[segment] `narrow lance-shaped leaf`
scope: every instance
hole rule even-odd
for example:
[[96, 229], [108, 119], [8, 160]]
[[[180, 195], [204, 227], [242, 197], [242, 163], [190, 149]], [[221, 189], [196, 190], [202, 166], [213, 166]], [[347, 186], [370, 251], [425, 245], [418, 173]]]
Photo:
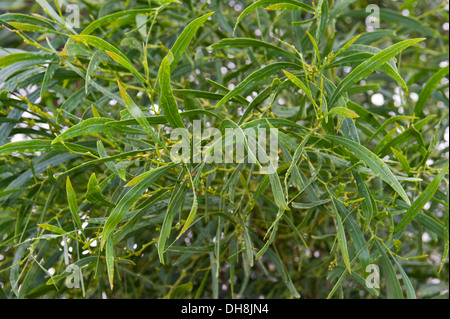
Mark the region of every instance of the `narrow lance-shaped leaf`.
[[47, 60], [53, 58], [54, 55], [50, 53], [44, 53], [21, 52], [17, 53], [13, 53], [2, 56], [0, 56], [0, 69], [3, 69], [8, 66], [15, 63], [23, 61], [29, 61], [31, 60], [40, 61], [43, 63]]
[[62, 133], [54, 139], [51, 143], [52, 144], [67, 140], [67, 139], [79, 136], [84, 135], [96, 134], [110, 131], [127, 132], [130, 134], [142, 134], [144, 131], [130, 128], [122, 128], [106, 125], [113, 120], [109, 118], [101, 118], [95, 117], [83, 121], [71, 127]]
[[177, 238], [181, 237], [186, 231], [190, 226], [194, 220], [197, 213], [198, 207], [198, 200], [195, 191], [193, 193], [193, 203], [189, 214], [182, 229], [179, 234]]
[[249, 266], [252, 267], [254, 263], [254, 258], [253, 245], [250, 236], [248, 228], [241, 214], [239, 214], [239, 223], [242, 228], [243, 236], [243, 243], [245, 250], [245, 256]]
[[393, 259], [399, 270], [402, 277], [402, 281], [403, 281], [405, 287], [405, 291], [408, 299], [417, 299], [416, 293], [413, 285], [409, 277], [401, 265], [396, 259], [397, 258], [393, 258]]
[[87, 35], [91, 34], [96, 30], [104, 25], [109, 24], [125, 16], [129, 16], [131, 20], [135, 15], [144, 13], [148, 12], [153, 9], [147, 8], [143, 9], [135, 9], [116, 12], [112, 14], [108, 15], [107, 15], [96, 20], [95, 20], [86, 27], [80, 34], [83, 35]]
[[425, 103], [431, 95], [435, 90], [437, 86], [445, 76], [449, 74], [449, 66], [446, 66], [437, 72], [430, 78], [421, 92], [414, 108], [414, 111], [415, 115], [420, 116], [423, 111], [423, 109], [425, 105]]
[[375, 241], [376, 246], [381, 256], [380, 261], [382, 269], [385, 273], [386, 279], [383, 281], [386, 283], [387, 297], [389, 299], [404, 299], [404, 297], [400, 283], [394, 268], [388, 257], [386, 253], [386, 248], [381, 244], [377, 241]]
[[286, 202], [285, 196], [279, 178], [278, 174], [276, 172], [274, 173], [270, 173], [269, 176], [271, 186], [275, 201], [278, 207], [284, 210], [290, 210]]
[[[126, 174], [122, 171], [124, 170], [118, 170], [115, 164], [109, 161], [106, 161], [105, 164], [111, 171], [119, 176], [122, 180], [126, 181]], [[97, 141], [97, 146], [98, 152], [101, 158], [107, 158], [108, 156], [101, 140]], [[93, 178], [92, 175], [91, 178]]]
[[310, 90], [306, 87], [300, 79], [294, 75], [284, 70], [283, 71], [285, 75], [286, 75], [289, 80], [302, 90], [315, 106], [317, 107], [316, 103], [312, 95]]
[[423, 38], [419, 38], [417, 39], [413, 39], [405, 40], [401, 42], [395, 44], [383, 50], [366, 61], [357, 66], [347, 77], [340, 82], [330, 99], [329, 104], [333, 105], [342, 94], [350, 87], [354, 84], [373, 72], [399, 53], [408, 47], [426, 39]]
[[304, 138], [296, 150], [294, 154], [290, 165], [285, 175], [284, 184], [285, 182], [286, 193], [288, 190], [287, 185], [289, 178], [290, 175], [292, 171], [296, 166], [298, 162], [301, 157], [303, 150], [310, 137], [314, 134], [317, 129], [318, 128], [311, 130]]
[[0, 15], [0, 19], [2, 22], [15, 23], [19, 23], [37, 26], [37, 25], [41, 25], [47, 29], [55, 30], [54, 26], [51, 21], [48, 21], [42, 17], [37, 18], [39, 17], [30, 16], [25, 14], [17, 13], [8, 13]]
[[173, 46], [171, 50], [172, 55], [169, 55], [170, 72], [174, 70], [175, 67], [178, 63], [188, 46], [197, 31], [205, 22], [208, 18], [214, 14], [214, 12], [210, 12], [196, 19], [189, 24], [183, 31], [177, 39]]
[[229, 92], [217, 103], [216, 108], [217, 108], [229, 101], [232, 98], [240, 94], [253, 87], [257, 83], [264, 80], [267, 80], [268, 77], [286, 68], [297, 68], [300, 66], [294, 63], [284, 62], [277, 62], [268, 65], [254, 72], [241, 82], [232, 90]]
[[[327, 65], [326, 68], [331, 68], [339, 66], [350, 66], [355, 67], [364, 62], [375, 55], [377, 53], [365, 52], [360, 52], [358, 53], [352, 54], [345, 57]], [[398, 72], [397, 68], [391, 64], [392, 60], [391, 60], [379, 67], [379, 71], [383, 72], [387, 74], [397, 81], [406, 90], [408, 89], [405, 82]], [[349, 88], [348, 91], [352, 89], [358, 89], [356, 88]]]
[[[196, 187], [195, 187], [197, 179], [193, 180], [190, 176], [191, 187], [192, 185], [193, 197], [193, 203], [189, 214], [184, 225], [177, 238], [178, 238], [183, 234], [187, 231], [186, 230], [190, 227], [196, 216], [198, 208], [198, 201], [196, 191]], [[201, 172], [206, 162], [202, 162], [196, 169], [195, 174], [198, 176], [196, 177], [201, 176]], [[188, 169], [188, 173], [191, 175], [191, 173]]]
[[[449, 253], [449, 245], [450, 247], [449, 238], [450, 236], [449, 231], [450, 227], [449, 223], [450, 219], [449, 212], [449, 208], [448, 205], [445, 209], [444, 214], [444, 231], [445, 235], [441, 237], [444, 237], [444, 248], [438, 273], [440, 273], [442, 270], [448, 257]], [[447, 198], [447, 202], [446, 200], [447, 206], [449, 203], [449, 185], [447, 181], [447, 193], [446, 191]]]
[[144, 192], [156, 179], [162, 175], [177, 164], [170, 164], [165, 166], [154, 169], [144, 173], [132, 180], [127, 186], [133, 186], [121, 199], [106, 221], [102, 234], [101, 245], [102, 250], [109, 236], [125, 215], [128, 211], [137, 201]]
[[98, 65], [102, 63], [102, 62], [106, 62], [108, 58], [107, 54], [105, 54], [105, 52], [99, 50], [94, 53], [89, 63], [87, 71], [86, 70], [85, 87], [86, 93], [88, 93], [88, 89], [91, 79], [91, 77]]
[[78, 41], [92, 46], [104, 52], [110, 56], [114, 61], [120, 64], [130, 71], [134, 75], [135, 75], [145, 88], [145, 80], [143, 77], [136, 69], [129, 59], [118, 49], [113, 45], [102, 39], [101, 38], [89, 35], [73, 35], [69, 36], [77, 41]]
[[392, 187], [403, 199], [410, 206], [410, 201], [405, 191], [401, 185], [391, 171], [387, 165], [382, 160], [369, 150], [363, 146], [355, 142], [342, 137], [326, 135], [326, 138], [332, 141], [339, 143], [347, 148], [351, 151], [371, 169], [378, 176]]
[[372, 198], [370, 193], [369, 190], [364, 182], [356, 171], [353, 171], [353, 175], [355, 179], [360, 196], [364, 198], [362, 202], [362, 214], [364, 217], [364, 229], [367, 231], [369, 228], [370, 222], [372, 218], [372, 217], [375, 213], [374, 205], [376, 205], [376, 203], [372, 202]]
[[326, 117], [334, 114], [339, 115], [348, 118], [357, 118], [360, 116], [353, 111], [347, 108], [343, 107], [335, 107], [328, 112], [328, 113], [323, 116]]
[[441, 182], [447, 173], [448, 171], [448, 166], [442, 170], [433, 180], [426, 188], [422, 193], [412, 204], [400, 222], [394, 229], [394, 233], [397, 233], [406, 227], [422, 210], [426, 203], [430, 201], [437, 190]]
[[170, 83], [170, 68], [169, 61], [166, 56], [161, 63], [160, 72], [160, 87], [161, 91], [160, 100], [160, 106], [164, 113], [164, 115], [173, 128], [185, 128], [184, 124], [178, 111], [178, 107], [176, 103], [175, 99], [173, 95]]
[[409, 163], [404, 155], [399, 151], [391, 147], [391, 150], [397, 159], [398, 160], [405, 171], [408, 175], [411, 169]]
[[64, 23], [62, 19], [56, 12], [53, 8], [48, 2], [47, 0], [36, 0], [36, 1], [49, 16], [54, 20], [60, 24], [64, 25]]
[[272, 44], [260, 40], [249, 38], [225, 38], [211, 45], [211, 49], [216, 50], [227, 48], [238, 48], [245, 47], [243, 48], [254, 47], [259, 47], [275, 51], [282, 55], [287, 57], [292, 58], [298, 59], [298, 57], [293, 53], [287, 51]]
[[417, 117], [408, 116], [398, 115], [400, 116], [395, 116], [391, 117], [387, 120], [378, 128], [376, 132], [371, 135], [366, 144], [366, 145], [377, 136], [378, 136], [378, 134], [385, 130], [386, 127], [390, 124], [394, 122], [399, 120], [412, 119], [417, 119]]
[[67, 177], [66, 182], [66, 189], [69, 206], [71, 212], [74, 220], [79, 230], [82, 230], [82, 225], [80, 220], [78, 207], [77, 200], [75, 192], [73, 188], [69, 177]]
[[85, 197], [88, 202], [95, 204], [103, 205], [109, 207], [114, 207], [115, 205], [106, 200], [101, 193], [101, 189], [98, 183], [95, 173], [92, 173], [92, 174], [89, 180]]
[[335, 213], [335, 217], [337, 229], [337, 237], [344, 263], [350, 275], [352, 274], [347, 244], [347, 241], [341, 217], [338, 211], [334, 205], [333, 203], [333, 205]]
[[284, 214], [284, 210], [280, 208], [279, 208], [275, 221], [272, 223], [266, 234], [266, 237], [269, 232], [270, 232], [270, 234], [269, 238], [262, 248], [256, 255], [255, 259], [258, 259], [265, 254], [265, 253], [274, 240], [278, 230], [278, 224], [280, 219]]
[[172, 194], [167, 211], [164, 217], [164, 220], [162, 225], [157, 247], [158, 254], [161, 264], [165, 264], [164, 254], [166, 249], [166, 243], [171, 233], [172, 223], [176, 213], [180, 210], [184, 200], [187, 190], [187, 181], [184, 181], [181, 185], [181, 183], [175, 186], [175, 188], [172, 193]]
[[275, 1], [277, 0], [260, 0], [253, 3], [242, 11], [237, 20], [235, 25], [234, 30], [236, 30], [238, 24], [244, 17], [257, 9], [261, 7], [266, 7], [274, 5], [278, 7], [273, 7], [273, 11], [278, 9], [280, 5], [288, 5], [289, 9], [293, 9], [305, 11], [310, 13], [314, 13], [314, 9], [310, 6], [306, 4], [299, 1], [291, 0]]
[[37, 226], [41, 227], [43, 229], [59, 234], [64, 235], [68, 232], [56, 226], [48, 224], [38, 224]]
[[[424, 35], [430, 36], [434, 36], [433, 30], [424, 23], [416, 18], [412, 16], [406, 16], [402, 14], [401, 10], [397, 10], [393, 11], [386, 8], [379, 8], [380, 20], [388, 23], [395, 24], [396, 27], [404, 27], [408, 29], [414, 30]], [[342, 17], [350, 16], [353, 17], [359, 17], [365, 19], [368, 15], [366, 9], [362, 9], [358, 10], [350, 10], [341, 16]], [[403, 3], [411, 3], [410, 1], [406, 1]]]
[[119, 80], [118, 84], [121, 96], [129, 112], [132, 116], [141, 126], [149, 136], [151, 136], [154, 141], [163, 148], [165, 149], [165, 146], [160, 139], [153, 130], [153, 129], [148, 122], [145, 116], [138, 106], [137, 106], [133, 100], [128, 94], [126, 90]]
[[113, 234], [110, 234], [109, 239], [107, 242], [106, 246], [106, 250], [105, 252], [107, 268], [108, 278], [110, 285], [112, 291], [114, 287], [114, 247]]
[[43, 97], [53, 77], [56, 70], [58, 69], [59, 65], [59, 59], [56, 55], [50, 62], [46, 72], [45, 73], [41, 88], [40, 94], [41, 98]]
[[[52, 140], [39, 140], [35, 139], [33, 140], [29, 140], [13, 142], [0, 146], [0, 155], [7, 155], [15, 153], [39, 152], [64, 151], [68, 151], [68, 149], [61, 144], [57, 145], [52, 144]], [[94, 151], [90, 148], [72, 143], [64, 143], [72, 150], [82, 152]]]

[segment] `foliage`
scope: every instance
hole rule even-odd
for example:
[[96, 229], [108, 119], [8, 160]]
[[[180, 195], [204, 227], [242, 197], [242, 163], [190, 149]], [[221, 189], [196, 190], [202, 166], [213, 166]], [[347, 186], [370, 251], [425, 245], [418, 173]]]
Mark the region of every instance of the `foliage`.
[[[449, 203], [448, 198], [448, 96], [448, 1], [383, 1], [380, 5], [380, 29], [366, 30], [366, 1], [307, 1], [221, 1], [169, 0], [71, 1], [80, 8], [80, 27], [68, 25], [65, 0], [10, 1], [0, 1], [1, 46], [0, 53], [0, 297], [11, 298], [394, 298], [448, 298]], [[168, 155], [175, 142], [169, 138], [172, 129], [185, 127], [191, 130], [194, 120], [212, 128], [277, 128], [279, 141], [278, 168], [274, 174], [260, 174], [257, 163], [173, 163]], [[364, 284], [371, 264], [381, 266], [380, 289]], [[81, 268], [81, 289], [69, 288], [65, 281], [72, 275], [69, 264]]]

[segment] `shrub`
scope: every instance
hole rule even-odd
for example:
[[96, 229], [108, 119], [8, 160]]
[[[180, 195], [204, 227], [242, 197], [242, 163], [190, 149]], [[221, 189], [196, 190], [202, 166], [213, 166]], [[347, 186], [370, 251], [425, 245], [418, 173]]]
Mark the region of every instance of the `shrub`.
[[[316, 298], [437, 298], [448, 295], [449, 204], [448, 199], [448, 1], [387, 1], [371, 7], [364, 1], [217, 1], [74, 1], [70, 7], [66, 1], [37, 0], [28, 10], [25, 2], [0, 1], [1, 14], [0, 87], [0, 296], [8, 298]], [[198, 144], [204, 152], [214, 142], [225, 154], [230, 155], [223, 141], [243, 144], [246, 161], [226, 163], [204, 157], [194, 161]], [[262, 133], [277, 132], [277, 154], [264, 162], [262, 149], [253, 153], [251, 136], [240, 135], [258, 127]], [[177, 162], [170, 152], [178, 148], [172, 133], [186, 127], [190, 149], [186, 162]], [[236, 139], [195, 138], [195, 124], [223, 133], [234, 128]], [[262, 171], [265, 162], [275, 170]], [[379, 288], [375, 278], [379, 267]]]

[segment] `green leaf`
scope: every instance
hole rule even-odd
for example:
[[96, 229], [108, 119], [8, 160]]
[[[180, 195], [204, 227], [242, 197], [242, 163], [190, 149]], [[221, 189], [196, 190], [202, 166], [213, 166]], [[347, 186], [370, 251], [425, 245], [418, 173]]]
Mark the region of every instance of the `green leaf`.
[[36, 1], [49, 16], [55, 21], [62, 25], [64, 25], [64, 23], [62, 19], [61, 18], [46, 0], [36, 0]]
[[173, 46], [171, 50], [172, 55], [167, 55], [168, 61], [170, 65], [169, 76], [176, 66], [184, 53], [198, 29], [203, 25], [208, 18], [214, 14], [214, 12], [210, 12], [198, 18], [193, 21], [185, 28], [177, 39]]
[[414, 114], [418, 116], [422, 114], [425, 104], [428, 99], [435, 90], [437, 86], [445, 76], [449, 74], [449, 66], [447, 66], [434, 73], [433, 75], [428, 81], [420, 92], [418, 100], [415, 105], [414, 108]]
[[78, 228], [78, 229], [82, 231], [82, 226], [81, 221], [79, 216], [79, 212], [76, 195], [71, 183], [70, 179], [71, 178], [67, 177], [66, 182], [66, 190], [69, 207], [73, 217], [74, 221]]
[[[29, 140], [13, 142], [0, 146], [0, 155], [9, 155], [15, 153], [45, 152], [66, 152], [69, 150], [62, 145], [55, 145], [49, 140], [39, 140], [35, 139], [33, 140]], [[66, 143], [67, 147], [75, 151], [84, 152], [95, 152], [90, 148], [72, 143]]]
[[[447, 206], [444, 212], [444, 236], [440, 236], [445, 238], [444, 239], [444, 248], [438, 273], [440, 273], [442, 270], [448, 257], [449, 253], [449, 236], [450, 238], [449, 229], [449, 207]], [[447, 197], [447, 201], [446, 202], [448, 206], [449, 201], [448, 197], [449, 193], [449, 185], [447, 182], [447, 194], [446, 192]], [[422, 215], [425, 216], [427, 215]]]
[[304, 203], [296, 202], [292, 202], [292, 206], [295, 208], [300, 209], [309, 209], [331, 202], [331, 199], [323, 199], [325, 200], [320, 200], [310, 203]]
[[23, 255], [28, 246], [28, 244], [23, 244], [18, 247], [17, 248], [12, 261], [12, 266], [10, 270], [10, 279], [11, 289], [14, 294], [18, 297], [19, 295], [19, 269], [21, 264], [20, 264]]
[[243, 243], [245, 250], [245, 257], [250, 267], [253, 267], [254, 263], [254, 257], [253, 246], [248, 227], [245, 222], [240, 213], [239, 216], [239, 223], [243, 230]]
[[[136, 202], [149, 186], [158, 178], [176, 165], [177, 164], [168, 164], [168, 165], [147, 171], [136, 178], [129, 183], [133, 186], [121, 199], [111, 213], [106, 222], [103, 229], [101, 243], [101, 248], [102, 250], [109, 236], [120, 222], [125, 215]], [[132, 181], [138, 179], [139, 183]]]
[[265, 80], [270, 76], [286, 68], [298, 68], [297, 64], [286, 62], [277, 62], [268, 65], [254, 72], [241, 82], [232, 90], [225, 95], [216, 105], [216, 109], [217, 108], [224, 104], [234, 97], [242, 93], [251, 88], [259, 82]]
[[399, 270], [405, 287], [405, 291], [408, 299], [417, 299], [416, 293], [414, 287], [411, 282], [408, 275], [407, 274], [404, 270], [400, 263], [395, 259], [397, 258], [393, 258], [393, 259]]
[[96, 30], [105, 25], [111, 24], [119, 19], [124, 17], [129, 16], [128, 19], [131, 20], [133, 19], [135, 15], [149, 12], [149, 11], [153, 9], [147, 8], [143, 9], [136, 9], [120, 11], [109, 15], [107, 15], [95, 20], [92, 22], [85, 28], [83, 30], [80, 34], [83, 35], [90, 35]]
[[[112, 163], [109, 161], [105, 161], [106, 166], [114, 173], [118, 175], [122, 180], [126, 181], [126, 178], [125, 174], [122, 169], [119, 171], [114, 163]], [[97, 146], [98, 152], [101, 158], [107, 158], [108, 156], [102, 142], [101, 141], [97, 141]]]
[[82, 135], [86, 135], [95, 134], [112, 131], [127, 132], [133, 134], [142, 134], [142, 131], [134, 129], [127, 128], [127, 129], [120, 128], [113, 126], [105, 125], [113, 120], [106, 118], [101, 118], [95, 117], [83, 121], [71, 127], [62, 133], [51, 142], [53, 144], [75, 137]]
[[150, 135], [155, 142], [162, 147], [165, 148], [165, 146], [160, 139], [153, 130], [143, 113], [128, 94], [123, 86], [119, 80], [118, 84], [120, 91], [121, 96], [127, 108], [127, 109], [134, 119], [138, 122], [148, 135]]
[[306, 144], [310, 138], [317, 130], [317, 128], [312, 130], [304, 137], [304, 138], [295, 151], [290, 165], [285, 175], [285, 179], [284, 180], [286, 192], [288, 192], [288, 188], [287, 185], [289, 178], [290, 175], [293, 169], [296, 167], [299, 160], [302, 155], [303, 150]]
[[41, 98], [42, 98], [47, 90], [49, 84], [53, 77], [55, 72], [59, 67], [59, 59], [58, 57], [54, 57], [50, 62], [46, 72], [45, 73], [41, 88], [40, 94]]
[[328, 113], [324, 115], [324, 118], [330, 115], [336, 114], [347, 118], [358, 118], [359, 116], [358, 114], [351, 110], [347, 108], [343, 107], [333, 107]]
[[290, 210], [287, 204], [285, 196], [277, 173], [270, 173], [272, 174], [268, 174], [270, 182], [276, 205], [280, 208], [284, 210]]
[[49, 53], [40, 53], [32, 52], [34, 53], [28, 52], [24, 53], [13, 53], [2, 56], [0, 56], [0, 69], [3, 69], [8, 66], [15, 63], [25, 61], [34, 61], [38, 62], [45, 63], [45, 61], [54, 57], [54, 55]]
[[106, 244], [106, 249], [105, 253], [106, 259], [107, 268], [108, 278], [110, 284], [111, 290], [113, 290], [114, 284], [114, 247], [113, 234], [110, 234], [108, 240]]
[[272, 10], [284, 9], [287, 5], [289, 9], [294, 9], [304, 11], [311, 13], [314, 13], [314, 9], [310, 6], [298, 1], [290, 0], [277, 1], [275, 0], [260, 0], [253, 3], [242, 11], [237, 20], [235, 25], [234, 30], [236, 30], [237, 26], [242, 19], [247, 15], [259, 8], [264, 7], [273, 6]]
[[381, 244], [377, 241], [375, 241], [375, 246], [376, 244], [377, 249], [381, 256], [380, 259], [381, 266], [385, 275], [385, 280], [382, 280], [386, 283], [387, 295], [387, 299], [404, 299], [404, 298], [401, 286], [395, 270], [386, 254], [386, 248]]
[[166, 248], [166, 242], [169, 237], [171, 233], [172, 223], [176, 213], [180, 210], [187, 191], [187, 182], [186, 180], [182, 183], [178, 183], [172, 193], [167, 211], [165, 215], [163, 223], [161, 229], [160, 235], [157, 246], [157, 249], [160, 262], [164, 265], [165, 264], [164, 255]]
[[[377, 53], [365, 52], [361, 52], [352, 54], [327, 65], [326, 68], [332, 68], [340, 66], [350, 66], [354, 67], [359, 65], [375, 55], [375, 54], [380, 52], [382, 50], [372, 50]], [[387, 62], [379, 67], [379, 71], [386, 73], [402, 85], [405, 90], [408, 90], [407, 85], [403, 79], [399, 74], [396, 66], [392, 63], [392, 59]], [[351, 90], [353, 92], [356, 88], [352, 87], [348, 89], [349, 95]]]
[[[379, 149], [378, 153], [381, 156], [386, 156], [391, 148], [397, 148], [411, 138], [411, 136], [417, 135], [417, 132], [423, 128], [429, 122], [436, 117], [436, 114], [431, 114], [425, 118], [418, 121], [411, 125], [404, 131], [392, 139]], [[420, 139], [420, 134], [418, 134]]]
[[402, 242], [396, 239], [393, 239], [393, 243], [396, 248], [396, 252], [397, 254], [400, 250], [402, 246]]
[[360, 197], [365, 198], [362, 202], [362, 214], [364, 217], [364, 229], [367, 231], [369, 228], [372, 217], [376, 214], [376, 207], [375, 209], [376, 204], [374, 201], [368, 188], [360, 176], [357, 171], [352, 171], [354, 178], [355, 179]]
[[344, 228], [342, 222], [341, 217], [339, 213], [336, 208], [335, 206], [335, 217], [337, 228], [337, 237], [344, 263], [350, 275], [352, 274], [349, 256], [347, 245], [347, 240], [345, 234]]
[[448, 163], [447, 167], [441, 170], [441, 171], [426, 188], [418, 198], [414, 201], [405, 214], [400, 222], [396, 226], [394, 229], [394, 234], [399, 232], [407, 226], [421, 211], [427, 202], [428, 202], [432, 199], [440, 184], [443, 179], [448, 171]]
[[164, 115], [173, 128], [185, 128], [184, 124], [178, 111], [178, 107], [176, 103], [175, 99], [173, 95], [170, 83], [170, 68], [169, 61], [166, 56], [161, 63], [160, 72], [160, 89], [161, 87], [160, 104], [161, 108], [163, 111]]
[[100, 63], [108, 61], [108, 55], [106, 54], [102, 51], [96, 51], [93, 55], [89, 63], [88, 68], [86, 73], [85, 82], [86, 94], [88, 91], [88, 87], [90, 83], [92, 74], [93, 74]]
[[258, 259], [265, 254], [265, 253], [269, 247], [273, 242], [278, 229], [278, 225], [280, 218], [284, 215], [284, 211], [283, 209], [279, 209], [275, 220], [271, 225], [267, 232], [266, 237], [269, 232], [270, 232], [270, 234], [269, 238], [261, 250], [257, 253], [255, 258]]
[[369, 150], [363, 146], [355, 142], [342, 137], [326, 135], [325, 137], [330, 140], [339, 143], [347, 148], [351, 151], [361, 160], [379, 177], [392, 187], [405, 201], [410, 206], [410, 201], [405, 191], [398, 181], [392, 173], [388, 166], [382, 160]]
[[219, 41], [210, 46], [212, 50], [217, 50], [227, 48], [241, 48], [258, 47], [268, 49], [278, 53], [289, 58], [293, 58], [298, 59], [298, 57], [294, 54], [267, 42], [255, 39], [249, 38], [226, 38]]
[[52, 30], [56, 30], [51, 22], [46, 20], [42, 17], [37, 17], [19, 13], [7, 13], [0, 16], [0, 21], [4, 22], [13, 23], [17, 23], [37, 26], [38, 25], [42, 26], [47, 29]]
[[403, 168], [405, 171], [405, 172], [409, 174], [411, 170], [411, 168], [405, 156], [399, 151], [391, 147], [391, 150], [392, 152], [400, 163]]
[[416, 118], [418, 117], [398, 115], [400, 116], [395, 116], [391, 117], [387, 120], [378, 128], [376, 132], [371, 135], [366, 144], [367, 146], [369, 142], [376, 138], [379, 134], [379, 133], [383, 132], [388, 125], [395, 122], [399, 120], [411, 119], [418, 119]]
[[316, 104], [316, 103], [312, 95], [310, 90], [306, 87], [300, 79], [294, 75], [284, 70], [283, 71], [284, 73], [290, 81], [300, 88], [307, 96], [311, 101], [315, 106]]
[[424, 38], [405, 40], [401, 42], [395, 44], [383, 50], [364, 62], [359, 65], [345, 78], [340, 82], [330, 99], [329, 104], [333, 105], [340, 96], [351, 86], [376, 70], [381, 67], [381, 66], [406, 48], [419, 42], [425, 40]]
[[[435, 34], [431, 28], [427, 26], [422, 22], [415, 18], [411, 16], [404, 16], [399, 10], [395, 11], [384, 8], [380, 8], [380, 20], [394, 25], [397, 27], [401, 25], [407, 29], [415, 30], [421, 34], [430, 36], [434, 36]], [[344, 14], [339, 17], [343, 18], [346, 16], [358, 17], [364, 19], [369, 15], [365, 9], [361, 9], [359, 10], [350, 10]]]
[[[365, 246], [369, 243], [365, 239], [364, 234], [350, 213], [341, 202], [338, 201], [334, 198], [332, 198], [332, 202], [339, 212], [344, 220], [343, 223], [346, 226], [343, 228], [347, 229], [348, 233], [351, 237], [354, 247], [359, 252], [359, 259], [361, 263], [361, 267], [363, 271], [363, 274], [366, 274], [366, 268], [370, 263], [370, 250]], [[335, 196], [335, 195], [332, 191], [332, 195]]]
[[132, 74], [136, 76], [143, 86], [145, 87], [145, 80], [143, 77], [136, 69], [129, 59], [117, 48], [103, 39], [94, 36], [88, 35], [71, 35], [70, 37], [77, 41], [81, 42], [87, 45], [90, 45], [104, 52], [110, 56], [113, 60], [129, 70]]
[[64, 230], [56, 226], [48, 224], [40, 224], [36, 225], [46, 230], [59, 234], [64, 235], [68, 233]]
[[96, 204], [105, 206], [110, 207], [114, 207], [115, 205], [106, 200], [101, 193], [102, 190], [98, 183], [95, 173], [92, 173], [88, 183], [86, 194], [85, 196], [87, 201], [93, 204]]
[[196, 216], [198, 208], [198, 201], [194, 191], [194, 197], [192, 206], [189, 214], [182, 229], [177, 237], [178, 238], [182, 236], [187, 230], [190, 226], [194, 220]]

